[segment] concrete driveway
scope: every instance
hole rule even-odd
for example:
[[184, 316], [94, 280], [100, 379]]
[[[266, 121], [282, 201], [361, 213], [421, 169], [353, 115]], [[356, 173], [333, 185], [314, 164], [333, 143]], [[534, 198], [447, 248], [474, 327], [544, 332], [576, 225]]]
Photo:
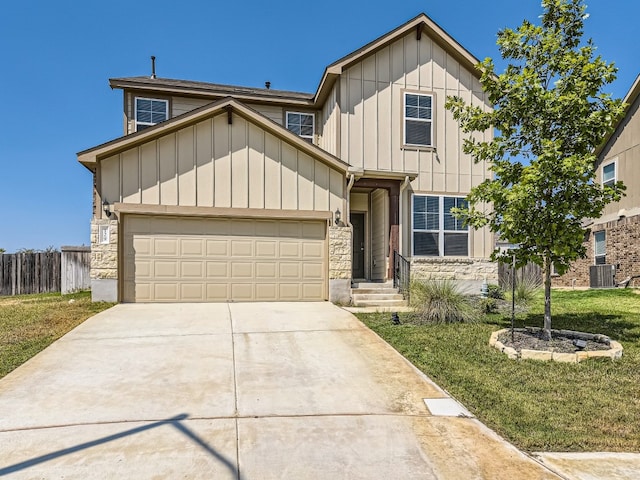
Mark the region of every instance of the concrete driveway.
[[[122, 304], [95, 316], [0, 381], [0, 474], [13, 478], [191, 478], [240, 479], [542, 479], [558, 477], [496, 436], [474, 418], [456, 416], [465, 411], [348, 312], [328, 303], [266, 303], [257, 304], [198, 304], [152, 305]], [[422, 399], [432, 399], [430, 411]]]

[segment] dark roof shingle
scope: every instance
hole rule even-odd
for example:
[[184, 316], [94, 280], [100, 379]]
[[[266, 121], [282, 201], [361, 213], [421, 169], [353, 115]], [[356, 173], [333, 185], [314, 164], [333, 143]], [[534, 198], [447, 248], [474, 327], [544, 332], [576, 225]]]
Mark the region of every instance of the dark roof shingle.
[[307, 102], [312, 102], [314, 97], [314, 93], [297, 92], [272, 89], [247, 87], [232, 85], [217, 84], [205, 82], [163, 78], [151, 78], [147, 76], [113, 78], [109, 80], [111, 88], [137, 87], [142, 89], [184, 91], [193, 94], [197, 94], [221, 96], [237, 96], [260, 97], [271, 99], [293, 100]]

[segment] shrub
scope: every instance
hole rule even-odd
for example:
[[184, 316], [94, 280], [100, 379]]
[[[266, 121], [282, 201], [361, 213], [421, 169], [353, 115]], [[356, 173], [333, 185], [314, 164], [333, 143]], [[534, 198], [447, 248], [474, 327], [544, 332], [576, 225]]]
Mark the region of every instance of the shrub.
[[498, 303], [496, 298], [490, 296], [486, 298], [480, 298], [478, 305], [482, 313], [494, 313], [498, 312]]
[[494, 284], [489, 284], [488, 287], [488, 297], [492, 299], [504, 300], [505, 298], [505, 293], [503, 289], [498, 285]]
[[433, 280], [429, 279], [413, 281], [411, 285], [411, 300], [416, 310], [416, 318], [418, 323], [444, 323], [469, 322], [477, 320], [479, 314], [466, 296], [460, 292], [453, 280]]

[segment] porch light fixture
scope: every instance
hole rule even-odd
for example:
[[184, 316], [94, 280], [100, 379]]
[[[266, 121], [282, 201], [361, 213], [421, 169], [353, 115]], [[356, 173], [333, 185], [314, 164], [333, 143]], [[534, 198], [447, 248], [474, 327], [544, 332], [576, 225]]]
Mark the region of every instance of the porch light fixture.
[[335, 219], [334, 221], [336, 225], [339, 225], [341, 221], [341, 213], [338, 207], [335, 212]]
[[103, 202], [102, 207], [103, 205], [103, 210], [108, 219], [110, 217], [112, 213], [110, 210], [110, 206], [107, 200], [105, 199]]

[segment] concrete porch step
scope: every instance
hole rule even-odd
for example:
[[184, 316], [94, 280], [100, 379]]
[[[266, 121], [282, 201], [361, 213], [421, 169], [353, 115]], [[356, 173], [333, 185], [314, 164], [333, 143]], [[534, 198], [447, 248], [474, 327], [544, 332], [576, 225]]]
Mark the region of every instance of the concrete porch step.
[[382, 282], [352, 282], [352, 289], [376, 289], [393, 288], [393, 280], [390, 280]]
[[353, 307], [378, 307], [382, 308], [401, 307], [407, 306], [407, 303], [397, 289], [393, 287], [393, 281], [387, 281], [383, 282], [358, 282], [352, 284], [351, 295], [351, 303]]
[[394, 294], [398, 293], [398, 288], [381, 288], [377, 289], [373, 288], [351, 288], [352, 295], [359, 294]]
[[355, 307], [395, 307], [393, 306], [403, 307], [407, 306], [407, 302], [403, 299], [399, 300], [357, 300], [353, 299], [351, 304]]
[[385, 293], [373, 292], [375, 293], [363, 293], [359, 291], [352, 291], [352, 297], [353, 301], [364, 301], [397, 300], [404, 300], [403, 296], [396, 291], [393, 291]]

